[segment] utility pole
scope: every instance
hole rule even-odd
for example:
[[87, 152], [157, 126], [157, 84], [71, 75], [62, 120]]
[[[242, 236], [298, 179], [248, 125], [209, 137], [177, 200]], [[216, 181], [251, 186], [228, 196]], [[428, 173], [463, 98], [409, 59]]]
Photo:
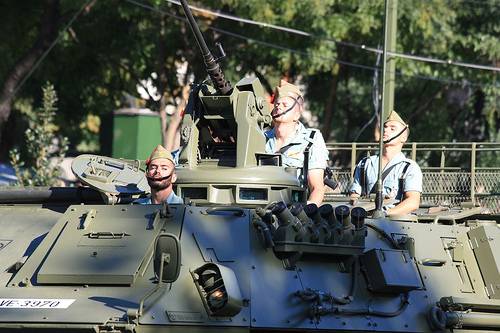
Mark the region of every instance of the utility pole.
[[395, 71], [395, 56], [388, 56], [388, 52], [396, 52], [397, 11], [397, 0], [385, 0], [384, 31], [383, 67], [382, 101], [382, 108], [379, 119], [380, 138], [379, 139], [379, 162], [376, 199], [376, 210], [373, 215], [374, 218], [380, 218], [385, 216], [382, 210], [383, 202], [382, 165], [383, 140], [384, 128], [384, 123], [390, 113], [394, 108]]
[[384, 62], [382, 107], [382, 118], [385, 120], [394, 108], [395, 73], [396, 67], [396, 57], [391, 55], [387, 55], [387, 53], [392, 53], [396, 52], [397, 17], [397, 10], [398, 0], [386, 0], [385, 27], [385, 45], [384, 56], [385, 64]]

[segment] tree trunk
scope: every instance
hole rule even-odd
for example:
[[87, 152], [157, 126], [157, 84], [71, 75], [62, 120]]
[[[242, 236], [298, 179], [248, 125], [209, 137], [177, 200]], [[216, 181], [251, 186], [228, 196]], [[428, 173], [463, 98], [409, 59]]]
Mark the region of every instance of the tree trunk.
[[32, 48], [16, 63], [11, 71], [6, 78], [1, 89], [0, 98], [0, 130], [11, 115], [11, 105], [16, 93], [15, 89], [28, 72], [32, 69], [37, 60], [45, 50], [49, 47], [51, 42], [55, 37], [57, 33], [57, 28], [59, 16], [59, 0], [45, 0], [45, 7], [43, 12], [38, 36]]
[[[349, 68], [346, 68], [342, 76], [345, 92], [345, 96], [343, 96], [343, 100], [342, 104], [344, 109], [346, 122], [345, 123], [345, 128], [350, 129], [354, 127], [355, 125], [353, 120], [354, 114], [352, 110], [352, 98], [350, 90], [348, 89], [349, 83], [350, 72]], [[343, 141], [346, 142], [353, 140], [353, 132], [348, 130], [344, 132], [344, 137]]]
[[[161, 136], [162, 146], [165, 147], [168, 145], [166, 133], [167, 129], [167, 122], [166, 103], [162, 101], [163, 107], [159, 110], [161, 129]], [[162, 96], [161, 100], [164, 100], [164, 97]]]
[[166, 148], [168, 143], [166, 134], [167, 128], [166, 100], [167, 100], [166, 88], [167, 84], [167, 76], [165, 63], [166, 61], [166, 50], [165, 25], [166, 15], [161, 13], [160, 18], [160, 30], [158, 44], [158, 48], [159, 52], [158, 57], [159, 61], [158, 66], [158, 83], [159, 93], [161, 97], [159, 103], [159, 110], [161, 125], [161, 131], [162, 145]]
[[336, 106], [337, 102], [337, 97], [338, 85], [340, 74], [340, 64], [336, 64], [333, 73], [333, 77], [332, 77], [328, 96], [326, 104], [324, 111], [323, 121], [323, 125], [321, 129], [321, 132], [326, 142], [329, 140], [331, 133], [331, 125], [333, 117], [333, 111]]

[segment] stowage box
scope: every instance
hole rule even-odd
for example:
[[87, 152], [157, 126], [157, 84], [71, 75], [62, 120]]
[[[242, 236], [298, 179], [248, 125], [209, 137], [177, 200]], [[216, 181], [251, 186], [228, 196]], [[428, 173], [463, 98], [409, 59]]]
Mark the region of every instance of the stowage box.
[[363, 270], [367, 279], [369, 289], [374, 292], [393, 293], [399, 293], [422, 288], [422, 283], [415, 264], [409, 254], [406, 250], [373, 249], [368, 251], [360, 258]]

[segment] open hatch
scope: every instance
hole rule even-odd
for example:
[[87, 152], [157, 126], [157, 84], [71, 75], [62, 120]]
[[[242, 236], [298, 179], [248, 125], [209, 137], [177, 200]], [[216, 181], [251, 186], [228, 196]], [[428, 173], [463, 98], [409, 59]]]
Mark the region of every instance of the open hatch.
[[144, 171], [141, 168], [141, 161], [137, 160], [125, 160], [96, 155], [85, 154], [77, 157], [73, 162], [71, 168], [76, 177], [84, 184], [101, 192], [109, 198], [114, 197], [128, 197], [145, 193], [150, 192], [150, 188], [147, 182]]

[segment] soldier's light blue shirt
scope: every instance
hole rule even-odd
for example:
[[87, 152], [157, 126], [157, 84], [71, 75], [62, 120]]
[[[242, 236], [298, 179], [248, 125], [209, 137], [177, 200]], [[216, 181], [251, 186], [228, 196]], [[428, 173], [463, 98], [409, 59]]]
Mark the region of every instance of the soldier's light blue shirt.
[[[184, 202], [182, 198], [178, 196], [172, 191], [168, 197], [167, 196], [166, 202], [169, 204], [183, 204]], [[135, 204], [141, 204], [145, 205], [147, 204], [151, 204], [151, 198], [149, 197], [145, 197], [147, 198], [140, 198], [134, 201]]]
[[[391, 169], [383, 183], [383, 194], [388, 197], [396, 199], [397, 202], [401, 201], [405, 192], [411, 191], [422, 192], [422, 173], [420, 168], [416, 162], [410, 159], [407, 159], [402, 152], [393, 157], [389, 163], [385, 166], [384, 170], [386, 170], [393, 165], [397, 165]], [[369, 193], [376, 183], [378, 176], [378, 169], [379, 159], [377, 154], [372, 156], [368, 157], [365, 165], [366, 183], [366, 191]], [[366, 194], [361, 185], [361, 165], [362, 161], [360, 161], [355, 171], [353, 184], [351, 185], [350, 192], [354, 192], [360, 194]], [[409, 164], [404, 176], [404, 180], [400, 187], [400, 178], [407, 163]]]
[[[312, 144], [309, 151], [309, 159], [308, 166], [309, 170], [314, 169], [326, 169], [328, 158], [328, 152], [322, 135], [320, 131], [312, 129], [308, 129], [300, 122], [298, 122], [296, 128], [295, 134], [288, 138], [284, 144], [280, 149], [276, 148], [276, 140], [274, 128], [265, 132], [266, 139], [267, 139], [265, 148], [267, 153], [279, 153], [279, 150], [288, 147], [282, 154], [282, 162], [285, 167], [289, 167], [302, 168], [304, 165], [304, 152], [310, 141]], [[316, 131], [314, 136], [311, 140], [311, 131]], [[300, 174], [298, 178], [303, 178]]]

